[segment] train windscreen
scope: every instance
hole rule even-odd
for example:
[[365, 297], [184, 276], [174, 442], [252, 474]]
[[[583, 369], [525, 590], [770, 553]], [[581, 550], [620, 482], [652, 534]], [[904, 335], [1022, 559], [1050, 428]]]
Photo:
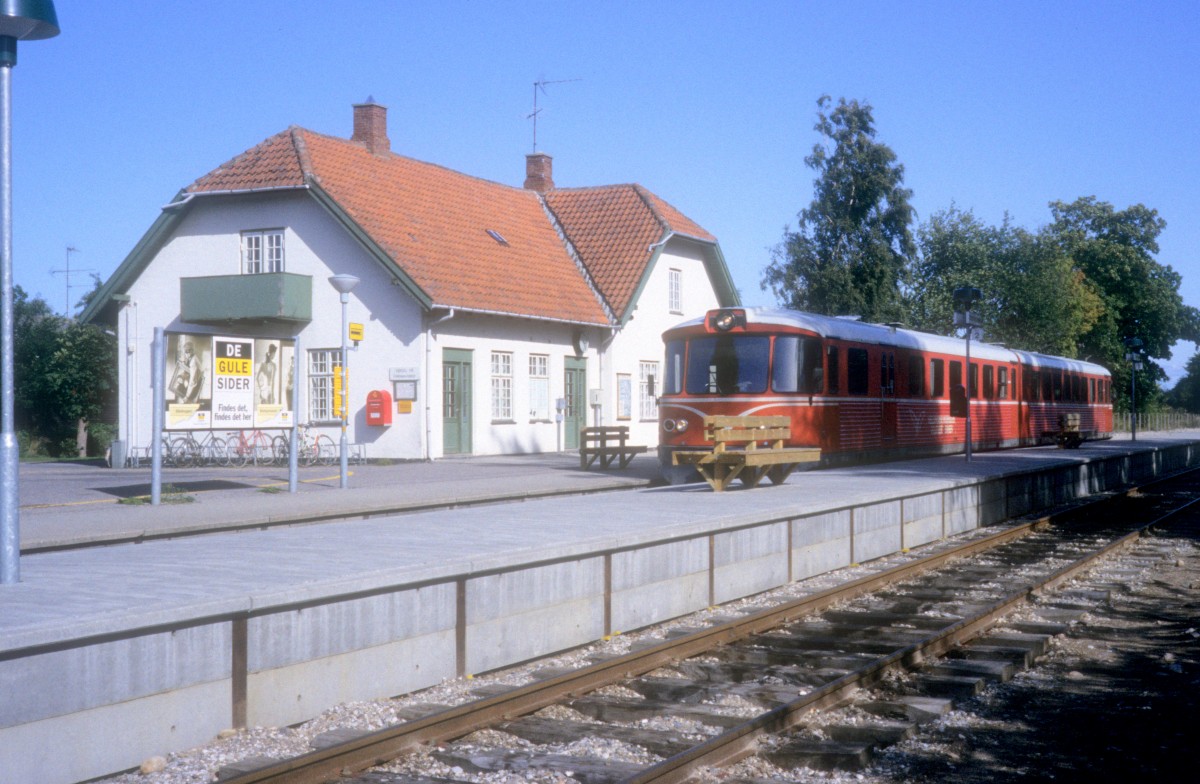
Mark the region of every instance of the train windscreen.
[[772, 389], [777, 392], [810, 394], [823, 392], [822, 345], [818, 339], [798, 336], [781, 336], [775, 338], [772, 378]]
[[768, 336], [728, 335], [692, 338], [689, 342], [687, 364], [686, 389], [689, 394], [712, 394], [761, 393], [767, 390], [770, 342]]

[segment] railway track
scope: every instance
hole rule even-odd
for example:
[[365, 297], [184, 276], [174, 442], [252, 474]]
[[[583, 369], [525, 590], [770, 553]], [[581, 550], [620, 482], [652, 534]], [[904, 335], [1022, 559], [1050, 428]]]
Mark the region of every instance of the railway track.
[[[1003, 682], [1044, 652], [1048, 641], [1083, 614], [1079, 602], [1098, 598], [1060, 590], [1066, 583], [1200, 499], [1200, 487], [1193, 473], [1062, 515], [1024, 522], [834, 588], [705, 628], [570, 672], [548, 673], [533, 682], [462, 705], [438, 710], [380, 731], [349, 737], [304, 755], [222, 778], [235, 784], [331, 781], [396, 784], [490, 780], [507, 773], [533, 781], [624, 782], [676, 782], [715, 779], [715, 771], [754, 757], [778, 768], [852, 768], [864, 764], [877, 749], [915, 733], [920, 722], [947, 712], [956, 700], [976, 694], [989, 682]], [[853, 721], [823, 716], [855, 699]], [[1021, 621], [1001, 622], [1018, 608], [1026, 608]], [[727, 781], [754, 781], [754, 776], [733, 774]]]

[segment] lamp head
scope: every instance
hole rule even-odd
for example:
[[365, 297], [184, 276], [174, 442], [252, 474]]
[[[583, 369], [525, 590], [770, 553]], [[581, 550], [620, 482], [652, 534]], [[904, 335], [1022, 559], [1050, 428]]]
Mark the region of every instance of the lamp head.
[[38, 40], [56, 36], [60, 32], [52, 0], [0, 0], [0, 67], [14, 67], [17, 61], [17, 40]]
[[347, 274], [339, 274], [328, 278], [329, 282], [339, 293], [344, 295], [348, 294], [359, 284], [360, 280], [358, 277]]

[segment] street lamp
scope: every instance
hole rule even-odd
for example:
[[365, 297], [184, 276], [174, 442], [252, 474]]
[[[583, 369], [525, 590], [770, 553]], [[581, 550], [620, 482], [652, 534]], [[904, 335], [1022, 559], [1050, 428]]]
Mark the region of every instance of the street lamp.
[[[965, 417], [965, 458], [968, 462], [972, 460], [972, 432], [970, 410], [970, 400], [973, 394], [970, 355], [970, 346], [972, 331], [978, 324], [971, 309], [974, 303], [983, 298], [979, 288], [964, 286], [955, 289], [953, 293], [954, 313], [954, 326], [965, 326], [965, 354], [966, 366], [965, 371], [966, 385], [963, 396], [961, 416]], [[952, 416], [955, 414], [954, 398], [958, 391], [951, 389]]]
[[0, 226], [0, 293], [0, 356], [0, 377], [0, 452], [2, 456], [0, 474], [0, 584], [13, 584], [19, 582], [19, 509], [18, 488], [19, 450], [16, 439], [14, 417], [14, 290], [12, 257], [11, 94], [11, 71], [17, 60], [17, 41], [47, 39], [60, 33], [52, 0], [0, 0]]
[[342, 380], [341, 385], [341, 401], [340, 410], [341, 426], [340, 449], [340, 489], [348, 489], [348, 456], [347, 423], [349, 403], [349, 389], [347, 368], [348, 362], [348, 312], [349, 294], [361, 280], [355, 276], [347, 274], [339, 274], [328, 278], [331, 285], [339, 292], [342, 312], [340, 367], [338, 374]]
[[1136, 372], [1144, 367], [1142, 362], [1144, 350], [1142, 339], [1131, 337], [1124, 340], [1127, 348], [1126, 359], [1131, 362], [1131, 402], [1130, 406], [1131, 420], [1131, 440], [1136, 442], [1137, 426], [1136, 399]]

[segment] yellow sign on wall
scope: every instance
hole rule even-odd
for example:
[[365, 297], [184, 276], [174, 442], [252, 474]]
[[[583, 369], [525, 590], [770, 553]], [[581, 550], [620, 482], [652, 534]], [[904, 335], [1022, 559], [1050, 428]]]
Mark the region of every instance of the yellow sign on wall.
[[363, 340], [363, 335], [364, 329], [362, 323], [350, 322], [348, 326], [348, 336], [351, 341], [358, 342]]

